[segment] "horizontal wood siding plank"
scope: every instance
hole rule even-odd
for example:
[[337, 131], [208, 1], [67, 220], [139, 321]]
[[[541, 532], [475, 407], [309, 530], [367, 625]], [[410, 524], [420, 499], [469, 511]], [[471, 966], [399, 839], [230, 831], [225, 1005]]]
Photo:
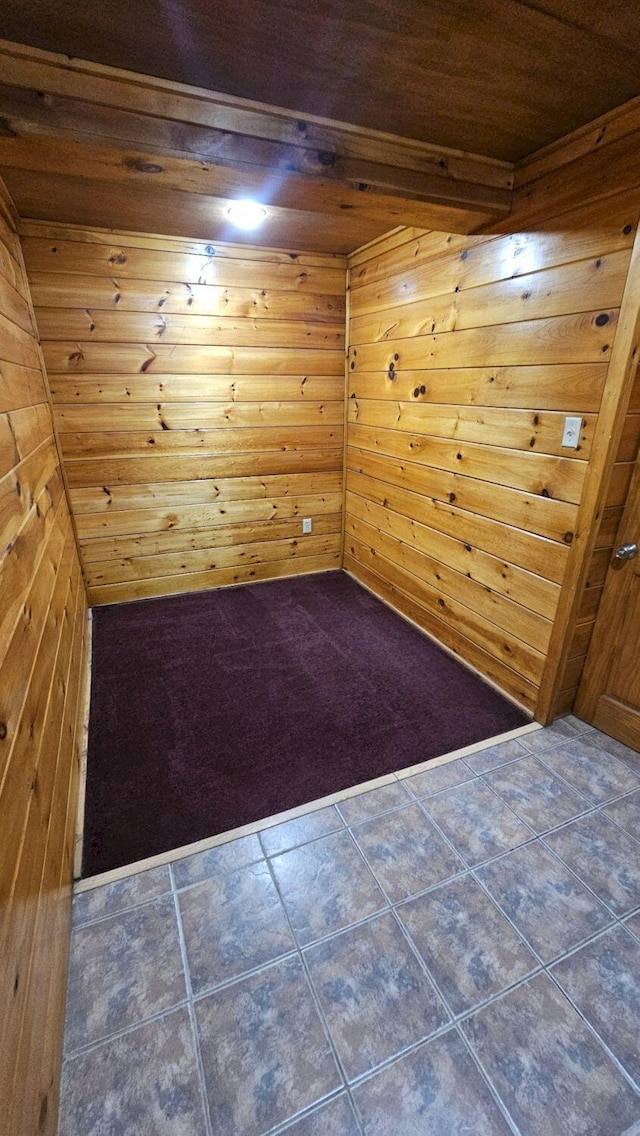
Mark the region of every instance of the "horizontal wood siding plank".
[[60, 477], [58, 454], [51, 436], [13, 469], [0, 482], [0, 548], [9, 549], [34, 504], [46, 490], [52, 492], [52, 486]]
[[0, 312], [0, 360], [35, 369], [39, 368], [39, 356], [37, 343], [32, 333], [25, 330]]
[[[400, 338], [550, 317], [618, 305], [629, 265], [630, 250], [624, 250], [543, 271], [532, 272], [474, 287], [466, 287], [464, 279], [455, 286], [454, 297], [448, 289], [444, 294], [427, 298], [423, 297], [400, 304], [394, 303], [382, 311], [353, 317], [350, 340], [352, 344], [377, 342]], [[497, 261], [495, 272], [503, 272], [503, 266]], [[485, 255], [482, 262], [484, 268], [491, 258]], [[491, 251], [491, 246], [484, 246], [485, 254]]]
[[[345, 546], [352, 558], [374, 571], [378, 571], [404, 592], [420, 602], [422, 606], [434, 616], [444, 620], [459, 633], [495, 655], [503, 664], [512, 665], [517, 672], [533, 683], [539, 682], [544, 662], [544, 655], [491, 624], [485, 618], [454, 599], [442, 595], [439, 589], [432, 588], [424, 580], [393, 561], [388, 560], [361, 542], [349, 536]], [[382, 563], [384, 567], [376, 568]]]
[[11, 322], [32, 336], [33, 330], [29, 306], [25, 298], [9, 280], [2, 273], [0, 264], [0, 310], [7, 318]]
[[565, 415], [558, 412], [486, 407], [479, 408], [442, 404], [434, 404], [419, 400], [419, 387], [413, 389], [418, 391], [414, 401], [408, 402], [353, 397], [348, 400], [347, 412], [348, 422], [358, 426], [377, 427], [402, 433], [411, 433], [504, 447], [523, 450], [528, 453], [540, 453], [586, 460], [590, 454], [594, 415], [584, 415], [578, 450], [573, 451], [562, 446], [562, 434]]
[[484, 517], [462, 509], [455, 504], [421, 493], [417, 486], [409, 490], [386, 479], [381, 469], [382, 477], [375, 477], [348, 470], [347, 487], [366, 501], [389, 508], [405, 517], [416, 520], [440, 532], [500, 557], [508, 549], [510, 563], [526, 568], [549, 580], [560, 583], [563, 577], [569, 545], [511, 526], [503, 517]]
[[341, 447], [343, 431], [341, 426], [268, 427], [232, 429], [221, 428], [208, 430], [190, 429], [178, 430], [118, 431], [69, 433], [64, 432], [59, 435], [64, 459], [71, 459], [89, 457], [103, 458], [149, 454], [187, 454], [196, 452], [206, 454], [232, 455], [291, 449], [299, 451], [309, 448]]
[[190, 284], [171, 281], [140, 280], [125, 278], [115, 281], [104, 277], [88, 275], [62, 279], [55, 272], [31, 272], [30, 282], [34, 305], [39, 309], [59, 308], [66, 310], [73, 308], [98, 312], [116, 311], [227, 317], [272, 320], [297, 320], [334, 323], [344, 317], [345, 299], [343, 294], [319, 294], [305, 291], [301, 297], [297, 291], [269, 290], [264, 287], [228, 287], [212, 284]]
[[306, 426], [322, 423], [342, 426], [344, 414], [342, 401], [317, 402], [309, 400], [299, 401], [233, 404], [217, 403], [211, 404], [194, 401], [188, 404], [160, 402], [153, 404], [88, 404], [78, 405], [56, 404], [55, 416], [59, 432], [94, 433], [109, 430], [113, 431], [176, 430], [194, 429], [216, 432], [220, 429], [239, 428]]
[[453, 369], [415, 370], [389, 374], [389, 369], [375, 372], [349, 372], [348, 398], [387, 400], [406, 402], [413, 401], [418, 405], [440, 404], [457, 405], [462, 413], [470, 406], [539, 410], [556, 410], [577, 413], [598, 412], [607, 370], [607, 363], [538, 366], [534, 365], [513, 367], [457, 367]]
[[349, 491], [346, 497], [346, 531], [353, 531], [354, 520], [363, 521], [430, 556], [437, 565], [444, 565], [493, 591], [505, 595], [534, 612], [538, 612], [550, 620], [554, 618], [560, 587], [555, 583], [496, 556], [487, 553], [480, 547], [447, 535], [408, 517], [378, 505]]
[[178, 455], [166, 454], [155, 456], [151, 447], [143, 456], [66, 460], [67, 483], [73, 488], [90, 486], [100, 488], [106, 484], [144, 484], [149, 481], [153, 482], [224, 477], [233, 477], [287, 473], [304, 473], [343, 470], [343, 452], [340, 444], [325, 448], [306, 447], [216, 455], [196, 453]]
[[[53, 243], [72, 242], [106, 246], [112, 251], [114, 247], [121, 251], [130, 248], [153, 250], [170, 255], [177, 253], [199, 257], [206, 261], [214, 256], [219, 260], [224, 259], [245, 261], [247, 245], [230, 242], [217, 242], [213, 246], [210, 240], [133, 231], [117, 233], [117, 241], [111, 229], [92, 226], [84, 229], [75, 224], [28, 219], [21, 219], [19, 229], [23, 238], [36, 237]], [[344, 273], [346, 267], [346, 258], [340, 254], [309, 251], [297, 251], [293, 253], [282, 248], [255, 246], [251, 248], [251, 262], [320, 267], [338, 269]]]
[[127, 279], [195, 285], [205, 284], [221, 287], [242, 287], [344, 296], [344, 262], [339, 257], [334, 267], [331, 262], [318, 265], [299, 263], [297, 255], [284, 253], [284, 259], [265, 259], [259, 255], [260, 250], [246, 250], [237, 245], [234, 257], [225, 256], [216, 251], [222, 246], [199, 244], [200, 251], [184, 252], [178, 239], [174, 246], [168, 239], [164, 249], [131, 246], [113, 234], [107, 244], [102, 243], [99, 233], [88, 233], [88, 240], [52, 239], [25, 235], [22, 242], [27, 272], [52, 272], [64, 277], [77, 274], [99, 276], [109, 281]]
[[344, 376], [300, 375], [248, 375], [236, 376], [214, 375], [182, 375], [168, 374], [158, 378], [136, 375], [134, 383], [131, 375], [113, 376], [98, 376], [84, 375], [78, 378], [55, 374], [51, 380], [51, 393], [55, 403], [123, 403], [127, 404], [169, 402], [242, 402], [343, 400]]
[[0, 478], [31, 454], [39, 445], [51, 435], [51, 415], [49, 405], [43, 403], [0, 414]]
[[279, 517], [311, 516], [339, 511], [342, 503], [339, 491], [320, 494], [310, 494], [301, 498], [293, 497], [252, 500], [232, 500], [211, 504], [185, 505], [168, 511], [163, 508], [131, 510], [122, 510], [110, 513], [82, 514], [76, 515], [76, 526], [80, 542], [88, 537], [100, 535], [127, 535], [181, 528], [207, 528], [220, 524], [224, 525], [242, 521], [259, 521]]
[[495, 484], [488, 485], [476, 479], [411, 462], [400, 462], [388, 457], [349, 447], [347, 454], [348, 469], [356, 473], [362, 473], [397, 487], [419, 492], [443, 503], [456, 504], [461, 510], [490, 518], [498, 516], [511, 526], [567, 544], [571, 543], [577, 510], [574, 505]]
[[107, 343], [219, 346], [278, 347], [285, 343], [288, 348], [333, 349], [344, 345], [344, 328], [335, 321], [322, 323], [300, 319], [260, 320], [247, 316], [216, 316], [166, 313], [162, 311], [151, 314], [118, 310], [105, 312], [93, 309], [38, 308], [38, 326], [41, 337], [49, 343], [74, 339]]
[[155, 579], [100, 586], [88, 589], [89, 600], [94, 605], [118, 603], [164, 595], [169, 595], [256, 582], [263, 580], [332, 570], [340, 567], [340, 553], [336, 552], [265, 563], [162, 577]]
[[341, 533], [335, 533], [330, 535], [297, 536], [289, 540], [269, 540], [261, 542], [223, 546], [214, 549], [188, 550], [183, 552], [167, 553], [93, 563], [86, 571], [87, 586], [91, 588], [109, 584], [138, 580], [158, 579], [164, 576], [173, 576], [247, 565], [265, 565], [271, 561], [285, 561], [326, 554], [339, 555], [341, 546]]
[[346, 549], [344, 566], [358, 580], [448, 649], [463, 662], [485, 675], [524, 706], [533, 709], [536, 701], [537, 687], [500, 661], [491, 653], [467, 638], [448, 622], [431, 613], [423, 604], [401, 588], [397, 582], [392, 582], [385, 576], [383, 564], [375, 565], [380, 571], [374, 571], [356, 559]]
[[[274, 541], [285, 541], [300, 537], [300, 521], [296, 518], [270, 518], [265, 521], [230, 524], [201, 529], [172, 529], [159, 532], [143, 533], [128, 537], [111, 536], [85, 539], [80, 542], [86, 573], [90, 573], [90, 565], [115, 559], [127, 559], [200, 550], [208, 550]], [[313, 531], [316, 536], [342, 532], [341, 512], [320, 515], [313, 520]]]
[[[448, 250], [425, 256], [421, 263], [405, 258], [403, 266], [386, 272], [383, 260], [377, 274], [370, 267], [369, 278], [358, 287], [351, 276], [351, 310], [355, 317], [378, 312], [395, 304], [427, 299], [450, 292], [452, 302], [460, 290], [487, 286], [514, 278], [526, 277], [539, 272], [544, 274], [577, 261], [592, 260], [628, 253], [631, 248], [638, 218], [637, 209], [628, 194], [615, 204], [611, 217], [600, 208], [597, 215], [587, 209], [583, 218], [576, 214], [567, 225], [519, 232], [489, 240], [485, 238], [452, 236]], [[410, 265], [412, 275], [408, 278], [406, 268]]]
[[459, 602], [504, 631], [512, 633], [541, 652], [545, 652], [548, 646], [551, 627], [550, 621], [455, 569], [451, 569], [442, 561], [384, 531], [354, 517], [347, 517], [347, 541], [353, 553], [356, 542], [367, 547], [373, 556], [381, 555], [434, 589], [445, 598], [444, 603]]
[[123, 509], [177, 506], [207, 502], [275, 497], [296, 496], [321, 492], [340, 492], [342, 481], [341, 473], [337, 471], [332, 474], [324, 473], [278, 475], [262, 477], [252, 476], [212, 479], [196, 479], [179, 482], [150, 482], [143, 485], [105, 486], [71, 490], [71, 500], [75, 514], [117, 511]]
[[602, 152], [598, 150], [578, 156], [569, 166], [563, 165], [517, 188], [514, 193], [514, 212], [520, 225], [534, 225], [540, 217], [550, 217], [581, 206], [585, 201], [598, 202], [623, 190], [634, 190], [638, 184], [637, 154], [640, 143], [640, 131], [611, 141]]
[[8, 362], [0, 362], [0, 404], [5, 412], [40, 403], [47, 402], [47, 397], [43, 375], [40, 367], [30, 368]]
[[47, 370], [52, 373], [76, 373], [119, 374], [125, 372], [134, 377], [138, 374], [200, 374], [204, 372], [224, 374], [254, 374], [261, 371], [266, 374], [297, 375], [301, 373], [341, 375], [343, 370], [343, 352], [339, 351], [284, 347], [278, 348], [174, 345], [155, 342], [146, 344], [90, 342], [86, 340], [63, 342], [43, 342], [43, 353]]
[[507, 366], [595, 362], [608, 358], [617, 320], [617, 312], [610, 310], [590, 312], [465, 330], [423, 335], [407, 339], [395, 338], [387, 343], [371, 343], [349, 348], [349, 366], [351, 370], [388, 370], [393, 361], [395, 372], [406, 370], [453, 367], [462, 359], [466, 366]]
[[378, 429], [354, 423], [348, 432], [352, 447], [404, 460], [409, 460], [431, 468], [447, 471], [540, 495], [545, 498], [579, 503], [586, 466], [584, 462], [527, 452], [447, 438], [437, 438], [400, 431]]

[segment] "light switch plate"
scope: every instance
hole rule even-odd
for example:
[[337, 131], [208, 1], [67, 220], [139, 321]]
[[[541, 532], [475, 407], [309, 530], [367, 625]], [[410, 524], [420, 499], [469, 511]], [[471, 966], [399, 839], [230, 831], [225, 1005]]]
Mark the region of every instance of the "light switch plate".
[[579, 445], [581, 429], [582, 429], [582, 417], [577, 417], [567, 416], [565, 419], [562, 441], [562, 446], [564, 447], [577, 449]]
[[302, 530], [303, 534], [310, 534], [312, 531], [312, 518], [304, 518], [302, 522]]

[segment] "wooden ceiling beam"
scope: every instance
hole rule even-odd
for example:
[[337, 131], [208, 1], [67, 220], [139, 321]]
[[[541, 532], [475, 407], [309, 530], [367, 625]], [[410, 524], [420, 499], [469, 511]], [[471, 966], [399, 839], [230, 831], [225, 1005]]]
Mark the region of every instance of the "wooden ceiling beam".
[[482, 209], [396, 196], [382, 192], [370, 186], [353, 188], [347, 183], [320, 178], [311, 178], [281, 170], [264, 171], [248, 164], [231, 167], [139, 151], [130, 151], [64, 138], [42, 136], [0, 137], [0, 169], [10, 179], [11, 171], [81, 179], [87, 184], [118, 186], [125, 195], [152, 188], [186, 194], [213, 197], [227, 203], [240, 197], [254, 197], [267, 207], [295, 210], [335, 217], [375, 221], [389, 228], [402, 224], [426, 228], [469, 231], [487, 219], [487, 212]]
[[[45, 52], [0, 40], [0, 132], [7, 136], [54, 136], [105, 142], [112, 146], [139, 147], [167, 158], [188, 159], [236, 172], [244, 181], [259, 169], [263, 177], [270, 170], [290, 181], [301, 180], [296, 189], [302, 191], [304, 183], [338, 183], [347, 192], [401, 199], [403, 210], [393, 215], [408, 223], [433, 224], [426, 212], [405, 210], [405, 201], [441, 205], [497, 218], [508, 215], [513, 174], [512, 164], [313, 116], [300, 117], [295, 112]], [[376, 210], [385, 209], [385, 202], [377, 201]]]
[[493, 214], [508, 212], [510, 193], [508, 189], [443, 176], [442, 169], [435, 160], [429, 172], [403, 168], [364, 158], [342, 156], [332, 151], [311, 149], [211, 128], [102, 107], [81, 101], [0, 84], [0, 135], [7, 137], [47, 136], [106, 143], [112, 146], [139, 146], [156, 154], [225, 166], [243, 172], [253, 166], [256, 170], [294, 173], [343, 182], [353, 188], [363, 185], [398, 196], [473, 208]]

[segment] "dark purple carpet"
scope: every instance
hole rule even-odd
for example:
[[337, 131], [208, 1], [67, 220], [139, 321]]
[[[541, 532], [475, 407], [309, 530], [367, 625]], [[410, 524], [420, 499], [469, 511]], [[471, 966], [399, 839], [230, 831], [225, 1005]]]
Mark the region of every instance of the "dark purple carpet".
[[89, 876], [229, 830], [524, 724], [527, 717], [343, 573], [333, 572], [253, 585], [95, 609], [83, 876]]

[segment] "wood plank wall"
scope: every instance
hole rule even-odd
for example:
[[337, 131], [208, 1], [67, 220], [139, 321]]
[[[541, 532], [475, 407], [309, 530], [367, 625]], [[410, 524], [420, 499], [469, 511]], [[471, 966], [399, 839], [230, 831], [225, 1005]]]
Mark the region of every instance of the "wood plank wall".
[[[90, 602], [101, 604], [339, 567], [341, 553], [344, 374], [345, 259], [337, 256], [292, 253], [25, 223], [23, 246], [53, 399]], [[302, 536], [302, 517], [312, 517], [313, 533]]]
[[[536, 707], [578, 512], [638, 219], [638, 196], [625, 190], [596, 203], [572, 207], [561, 217], [537, 216], [519, 232], [465, 237], [436, 233], [397, 235], [378, 249], [374, 244], [351, 259], [345, 567], [533, 711]], [[561, 444], [565, 414], [583, 418], [579, 450], [565, 449]]]
[[86, 600], [63, 483], [37, 341], [33, 331], [28, 291], [10, 204], [0, 183], [0, 600], [0, 905], [0, 1020], [2, 1024], [2, 1059], [0, 1063], [0, 1115], [12, 1136], [55, 1133], [69, 934], [73, 844], [78, 775], [78, 717], [85, 666]]

